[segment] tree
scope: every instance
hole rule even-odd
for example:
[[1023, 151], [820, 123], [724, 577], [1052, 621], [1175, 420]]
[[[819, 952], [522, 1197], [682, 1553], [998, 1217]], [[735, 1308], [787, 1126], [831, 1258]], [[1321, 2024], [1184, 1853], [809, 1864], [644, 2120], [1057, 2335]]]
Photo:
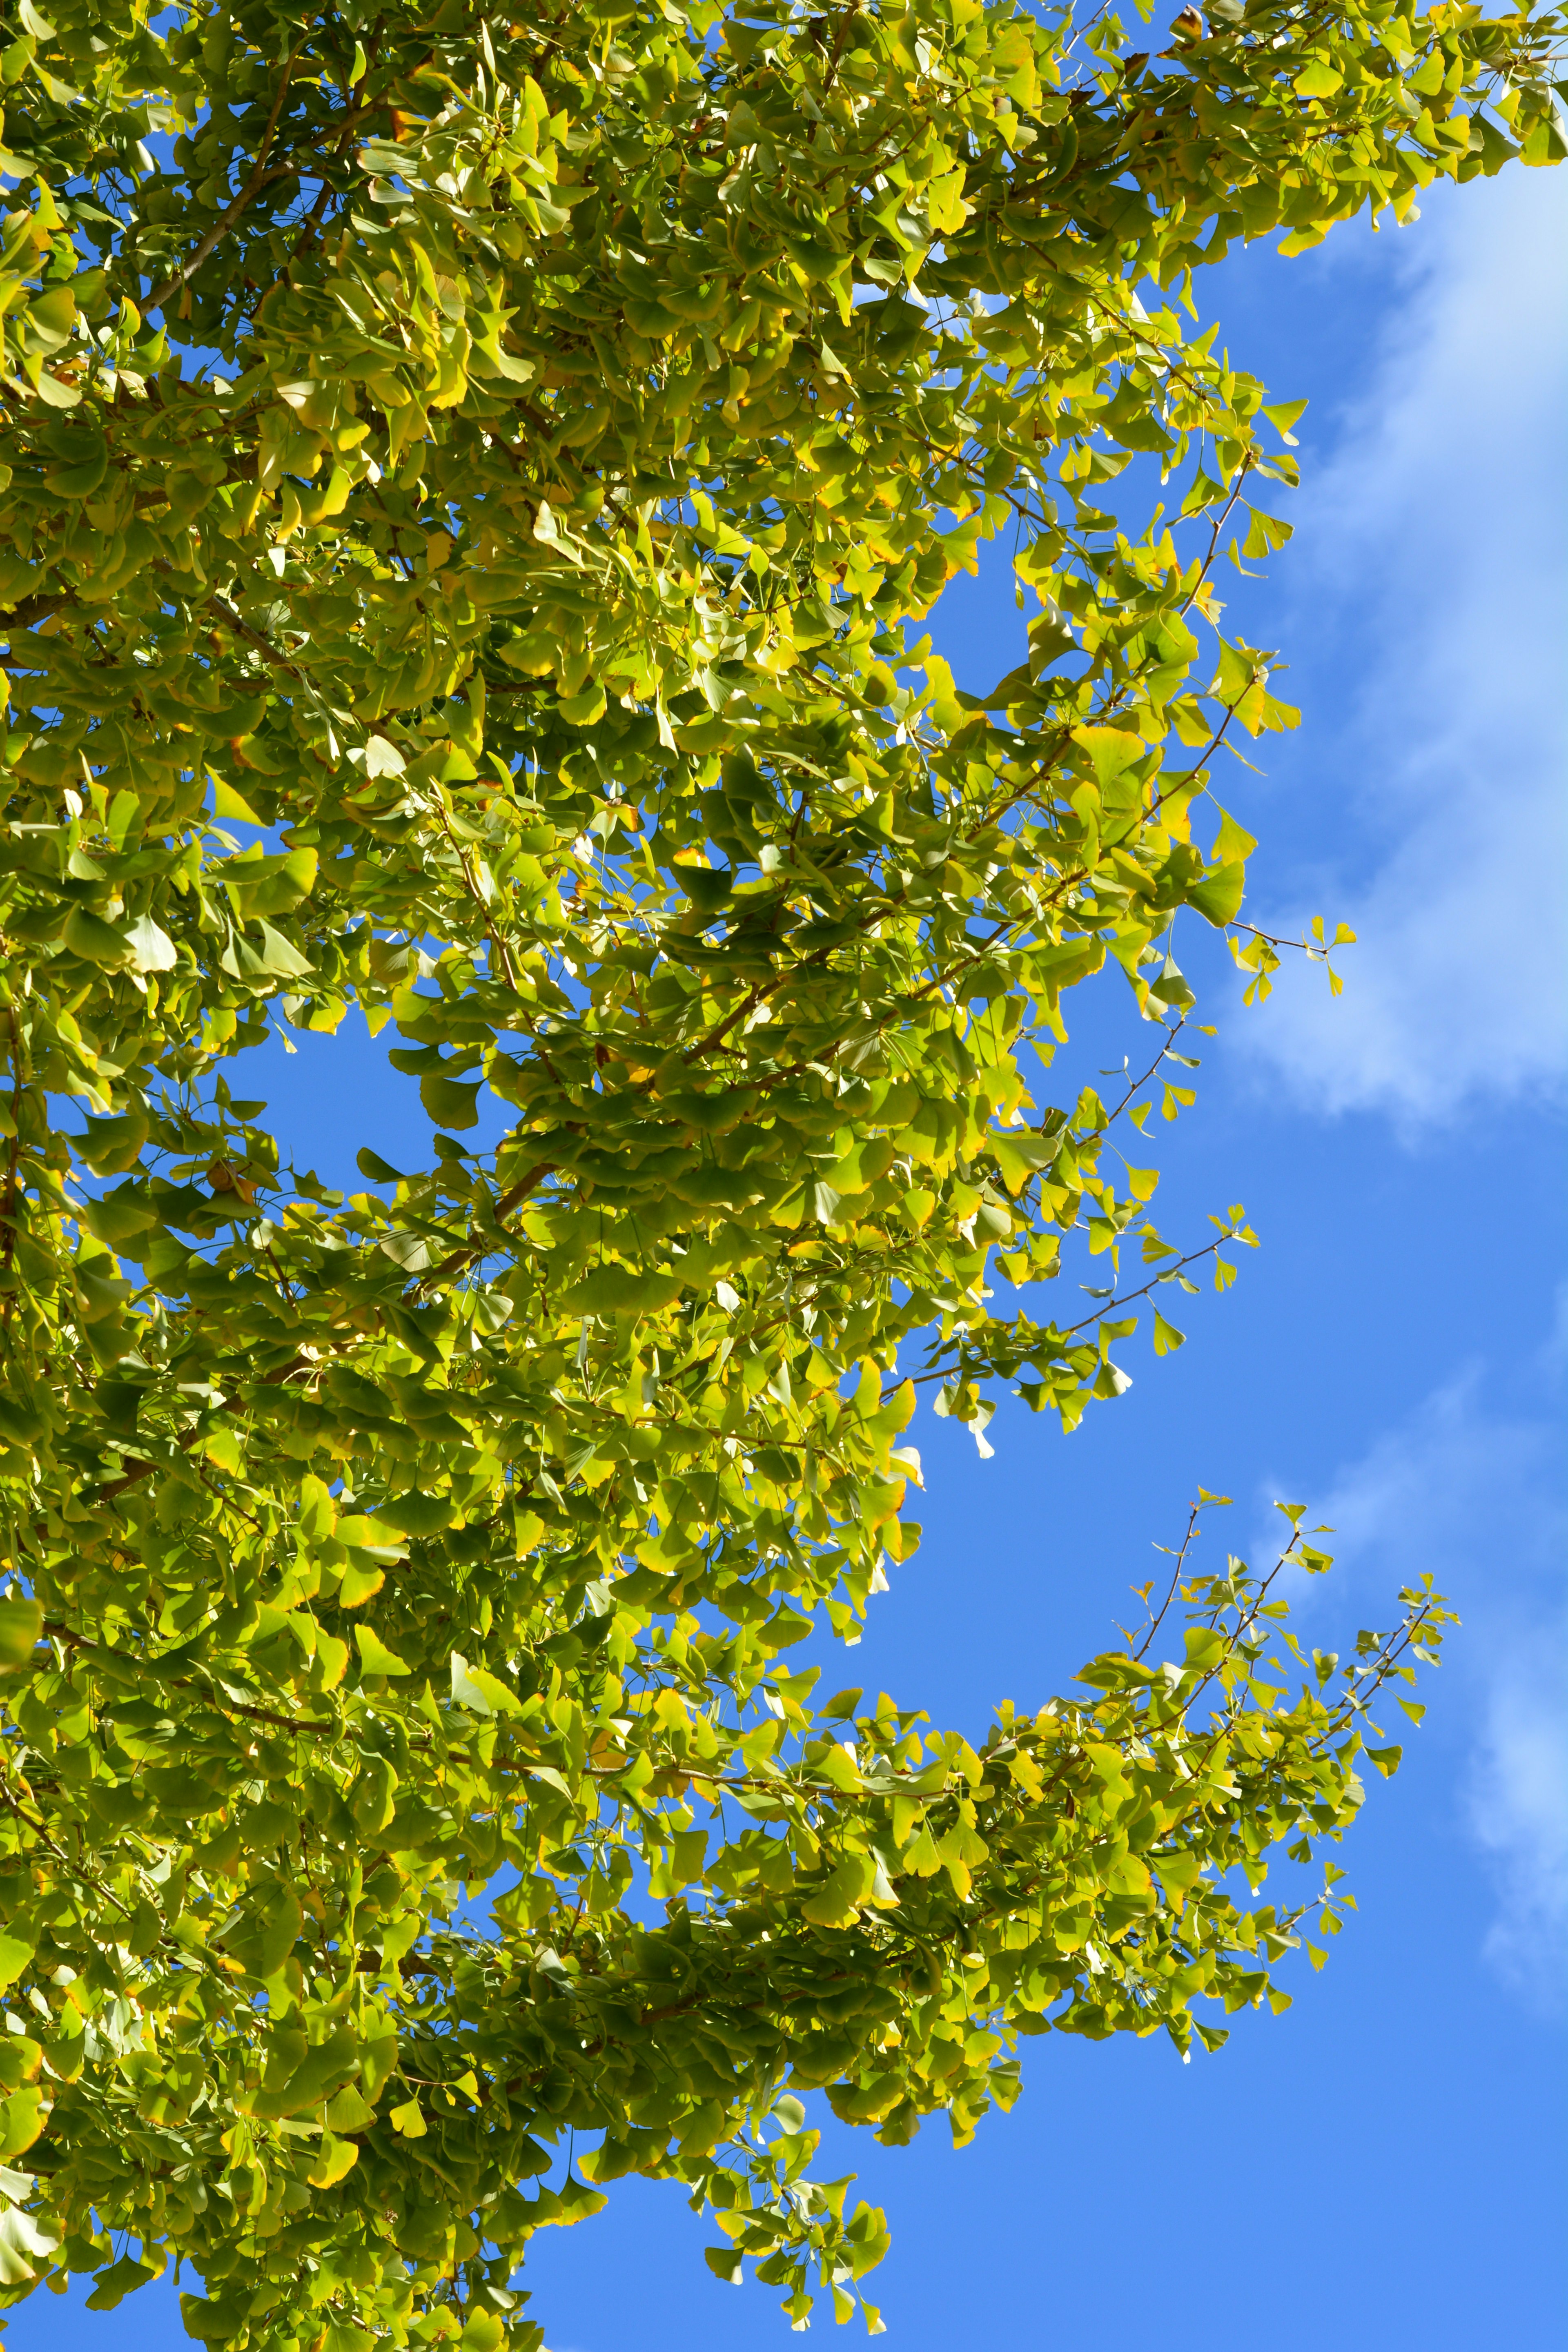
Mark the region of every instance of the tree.
[[[814, 1622], [852, 1643], [869, 1597], [915, 1546], [907, 1426], [921, 1385], [977, 1436], [1008, 1385], [1068, 1425], [1126, 1385], [1110, 1349], [1193, 1268], [1253, 1239], [1237, 1208], [1208, 1244], [1163, 1238], [1114, 1139], [1187, 1103], [1177, 912], [1221, 928], [1261, 993], [1281, 948], [1239, 919], [1249, 836], [1213, 799], [1219, 751], [1293, 721], [1260, 651], [1222, 635], [1214, 566], [1284, 542], [1256, 492], [1289, 479], [1292, 418], [1179, 317], [1197, 267], [1277, 226], [1297, 252], [1366, 205], [1404, 218], [1425, 184], [1562, 154], [1547, 79], [1556, 15], [1224, 0], [1161, 33], [973, 0], [822, 8], [583, 0], [516, 24], [458, 0], [322, 10], [18, 1], [4, 74], [6, 679], [0, 1468], [11, 1585], [0, 1609], [0, 1968], [16, 2029], [0, 2042], [0, 2290], [97, 2271], [96, 2308], [186, 2257], [190, 2332], [237, 2351], [540, 2344], [513, 2280], [531, 2231], [592, 2213], [626, 2171], [677, 2179], [717, 2215], [721, 2276], [752, 2256], [799, 2325], [824, 2287], [841, 2318], [887, 2242], [883, 2216], [807, 2178], [806, 2090], [897, 2144], [942, 2107], [960, 2140], [1018, 2090], [1018, 2036], [1128, 2032], [1220, 2043], [1193, 2004], [1284, 2002], [1269, 1976], [1306, 1911], [1256, 1906], [1269, 1854], [1340, 1840], [1373, 1694], [1435, 1654], [1448, 1615], [1427, 1587], [1343, 1670], [1296, 1650], [1266, 1575], [1198, 1575], [1184, 1542], [1142, 1630], [1036, 1713], [1002, 1708], [981, 1744], [790, 1663]], [[366, 1151], [350, 1200], [289, 1163], [228, 1064], [272, 1034], [337, 1030], [353, 1007], [393, 1029], [434, 1131], [427, 1165], [405, 1173]], [[1030, 654], [986, 698], [963, 694], [911, 625], [1006, 530]], [[1034, 1098], [1066, 1034], [1061, 1000], [1114, 961], [1151, 1025], [1147, 1066], [1115, 1102]], [[1122, 1287], [1064, 1327], [1010, 1302], [1085, 1241]], [[1173, 485], [1140, 534], [1096, 502], [1128, 467]], [[565, 2136], [603, 2137], [560, 2177]]]

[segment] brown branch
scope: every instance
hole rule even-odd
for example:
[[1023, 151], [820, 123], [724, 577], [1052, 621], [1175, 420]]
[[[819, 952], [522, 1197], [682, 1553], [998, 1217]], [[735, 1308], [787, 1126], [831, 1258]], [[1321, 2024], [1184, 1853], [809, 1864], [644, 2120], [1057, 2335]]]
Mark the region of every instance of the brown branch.
[[848, 0], [841, 12], [832, 50], [827, 60], [821, 95], [826, 97], [831, 89], [837, 74], [852, 24], [861, 13], [859, 0]]
[[296, 63], [307, 41], [303, 37], [288, 57], [252, 173], [242, 189], [201, 239], [188, 263], [148, 295], [144, 310], [149, 313], [163, 307], [171, 295], [183, 289], [228, 230], [267, 184], [289, 176], [295, 167], [289, 161], [267, 170], [267, 161], [288, 94]]
[[[273, 645], [268, 637], [243, 619], [220, 592], [214, 590], [205, 600], [219, 614], [229, 627], [262, 655], [272, 666], [285, 670], [302, 683], [308, 683], [303, 670]], [[173, 568], [161, 562], [158, 568], [168, 571]]]
[[1108, 1113], [1103, 1127], [1094, 1131], [1104, 1135], [1157, 1071], [1171, 1050], [1176, 1037], [1184, 1026], [1184, 1015], [1180, 1017], [1171, 1029], [1163, 1033], [1164, 1041], [1154, 1060], [1138, 1079], [1131, 1084], [1119, 1103]]
[[[489, 1253], [489, 1240], [479, 1240], [455, 1251], [422, 1276], [416, 1287], [416, 1295], [466, 1269], [468, 1265]], [[542, 1162], [536, 1164], [496, 1202], [493, 1213], [498, 1224], [523, 1201], [537, 1183], [554, 1170], [555, 1162]]]
[[30, 628], [76, 600], [76, 591], [68, 590], [26, 597], [9, 609], [0, 625], [8, 642], [13, 631]]
[[[116, 1664], [129, 1664], [168, 1680], [161, 1660], [132, 1652], [112, 1650], [67, 1627], [47, 1621], [41, 1631], [75, 1650], [110, 1659]], [[230, 1699], [216, 1707], [217, 1712], [234, 1714], [287, 1730], [334, 1733], [340, 1727], [316, 1719], [292, 1717]], [[196, 1687], [182, 1677], [176, 1678], [183, 1688]]]
[[1159, 1611], [1151, 1621], [1143, 1639], [1137, 1650], [1132, 1653], [1134, 1659], [1141, 1661], [1156, 1635], [1169, 1611], [1178, 1588], [1189, 1550], [1197, 1532], [1201, 1506], [1195, 1503], [1189, 1507], [1189, 1519], [1165, 1598]]
[[1060, 1335], [1065, 1339], [1100, 1322], [1123, 1306], [1142, 1298], [1173, 1275], [1211, 1255], [1235, 1236], [1234, 1231], [1228, 1228], [1208, 1244], [1180, 1259], [1131, 1293], [1113, 1297], [1079, 1324], [1065, 1328]]
[[[21, 1110], [25, 1088], [22, 1045], [16, 1011], [14, 1002], [8, 1008], [14, 1075], [11, 1107], [12, 1132], [6, 1159], [4, 1201], [0, 1212], [5, 1229], [3, 1272], [9, 1278], [16, 1248], [20, 1199], [17, 1174], [21, 1148]], [[8, 1331], [16, 1295], [7, 1288], [2, 1325]]]
[[[164, 1465], [153, 1459], [142, 1457], [118, 1479], [96, 1490], [96, 1499], [100, 1503], [117, 1499], [120, 1495]], [[262, 1377], [263, 1385], [279, 1385], [295, 1371], [305, 1368], [310, 1359], [298, 1355]], [[199, 1442], [202, 1433], [199, 1428], [192, 1428], [175, 1441], [178, 1450], [187, 1452]], [[227, 1412], [234, 1408], [235, 1400], [226, 1396], [216, 1409]]]

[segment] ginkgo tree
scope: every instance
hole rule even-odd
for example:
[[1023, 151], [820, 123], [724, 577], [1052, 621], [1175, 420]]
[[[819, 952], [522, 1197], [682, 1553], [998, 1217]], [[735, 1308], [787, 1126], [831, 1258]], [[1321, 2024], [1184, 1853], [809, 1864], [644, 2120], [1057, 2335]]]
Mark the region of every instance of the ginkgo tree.
[[[667, 2177], [717, 2221], [710, 2265], [847, 2315], [887, 2242], [882, 2215], [813, 2175], [806, 2093], [897, 2144], [942, 2109], [959, 2141], [1019, 2089], [1018, 2037], [1129, 2032], [1217, 2045], [1224, 2012], [1268, 2001], [1302, 1913], [1258, 1903], [1276, 1848], [1305, 1864], [1352, 1820], [1373, 1695], [1434, 1654], [1447, 1612], [1425, 1588], [1349, 1661], [1296, 1658], [1268, 1576], [1178, 1556], [1141, 1634], [970, 1737], [853, 1688], [822, 1701], [798, 1646], [814, 1626], [852, 1643], [870, 1598], [912, 1551], [916, 1394], [977, 1433], [1009, 1388], [1067, 1425], [1127, 1384], [1110, 1351], [1146, 1314], [1161, 1351], [1181, 1341], [1164, 1307], [1253, 1238], [1238, 1208], [1205, 1239], [1156, 1227], [1142, 1122], [1190, 1100], [1174, 919], [1223, 929], [1257, 993], [1282, 950], [1240, 918], [1248, 835], [1215, 797], [1231, 744], [1292, 724], [1260, 651], [1225, 634], [1215, 564], [1279, 548], [1293, 422], [1196, 322], [1194, 275], [1237, 241], [1279, 231], [1290, 254], [1361, 212], [1404, 219], [1427, 184], [1556, 160], [1555, 13], [1370, 0], [1219, 0], [1174, 22], [999, 0], [554, 0], [518, 19], [468, 0], [5, 1], [0, 596], [9, 701], [0, 840], [0, 1484], [6, 1551], [0, 1653], [0, 2296], [93, 2273], [96, 2310], [183, 2260], [191, 2334], [240, 2352], [539, 2345], [519, 2274], [531, 2231], [593, 2213], [622, 2174]], [[239, 1057], [290, 1030], [353, 1035], [363, 1015], [428, 1114], [429, 1150], [345, 1198], [282, 1153]], [[1011, 550], [1028, 657], [984, 696], [959, 691], [919, 625], [990, 541]], [[1118, 965], [1149, 1046], [1118, 1098], [1050, 1086], [1069, 990]], [[1088, 1318], [1044, 1287], [1085, 1250], [1106, 1269]]]

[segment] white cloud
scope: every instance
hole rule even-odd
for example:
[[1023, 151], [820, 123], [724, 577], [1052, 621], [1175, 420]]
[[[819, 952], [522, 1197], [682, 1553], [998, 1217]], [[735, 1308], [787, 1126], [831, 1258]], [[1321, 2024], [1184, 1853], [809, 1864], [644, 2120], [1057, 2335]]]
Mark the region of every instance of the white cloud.
[[[1463, 1627], [1451, 1638], [1441, 1678], [1419, 1694], [1447, 1727], [1464, 1721], [1464, 1759], [1454, 1800], [1456, 1818], [1491, 1861], [1497, 1909], [1477, 1941], [1500, 1975], [1536, 2006], [1557, 2006], [1568, 1980], [1568, 1631], [1562, 1612], [1564, 1514], [1557, 1487], [1558, 1433], [1544, 1421], [1503, 1418], [1488, 1407], [1481, 1373], [1472, 1369], [1434, 1392], [1405, 1423], [1384, 1434], [1337, 1478], [1321, 1510], [1334, 1534], [1322, 1539], [1339, 1565], [1327, 1584], [1299, 1580], [1289, 1596], [1297, 1617], [1343, 1619], [1343, 1581], [1352, 1584], [1358, 1615], [1381, 1626], [1394, 1622], [1397, 1589], [1426, 1573], [1458, 1610]], [[1270, 1528], [1252, 1555], [1259, 1559], [1274, 1537]]]
[[1502, 1900], [1484, 1947], [1489, 1960], [1535, 2005], [1560, 2012], [1568, 2003], [1568, 1640], [1563, 1628], [1540, 1628], [1493, 1678], [1486, 1725], [1468, 1793], [1468, 1822], [1476, 1841], [1493, 1857]]
[[1500, 1541], [1516, 1554], [1521, 1541], [1533, 1552], [1537, 1542], [1529, 1526], [1542, 1502], [1542, 1471], [1549, 1452], [1547, 1430], [1540, 1423], [1494, 1419], [1482, 1400], [1480, 1374], [1472, 1368], [1434, 1391], [1405, 1423], [1379, 1436], [1360, 1461], [1340, 1474], [1323, 1507], [1324, 1517], [1335, 1529], [1340, 1555], [1364, 1584], [1369, 1569], [1407, 1579], [1421, 1571], [1483, 1580], [1495, 1566]]
[[[1327, 468], [1306, 476], [1297, 539], [1279, 576], [1311, 603], [1293, 626], [1355, 685], [1337, 720], [1319, 713], [1303, 767], [1333, 845], [1272, 912], [1285, 929], [1321, 908], [1351, 921], [1363, 944], [1345, 954], [1346, 994], [1332, 1001], [1319, 973], [1289, 969], [1266, 1011], [1245, 1024], [1244, 1048], [1316, 1108], [1384, 1109], [1408, 1128], [1449, 1118], [1468, 1102], [1557, 1094], [1568, 1071], [1568, 992], [1561, 982], [1568, 935], [1568, 480], [1561, 427], [1568, 408], [1568, 183], [1560, 173], [1514, 170], [1495, 183], [1432, 192], [1421, 226], [1401, 235], [1393, 276], [1399, 295]], [[1338, 281], [1366, 299], [1366, 255], [1350, 245], [1317, 285], [1331, 299]]]

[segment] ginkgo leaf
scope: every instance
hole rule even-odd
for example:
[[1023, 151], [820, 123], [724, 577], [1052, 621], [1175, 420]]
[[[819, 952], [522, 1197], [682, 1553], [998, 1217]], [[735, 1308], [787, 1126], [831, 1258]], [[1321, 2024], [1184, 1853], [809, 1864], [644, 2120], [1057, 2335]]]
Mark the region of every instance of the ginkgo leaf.
[[61, 934], [66, 946], [75, 955], [92, 964], [113, 967], [132, 963], [136, 953], [126, 935], [89, 909], [77, 907], [67, 916]]
[[174, 967], [178, 960], [174, 944], [166, 933], [148, 916], [142, 916], [127, 929], [124, 936], [130, 950], [133, 968], [142, 972], [165, 971]]
[[355, 2141], [334, 2137], [331, 2133], [323, 2133], [317, 2158], [307, 2176], [310, 2185], [318, 2189], [331, 2188], [343, 2179], [358, 2161], [361, 2151]]
[[358, 1623], [353, 1631], [365, 1673], [388, 1675], [406, 1675], [412, 1671], [406, 1663], [380, 1638], [374, 1629]]
[[37, 2266], [58, 2248], [61, 2237], [40, 2225], [16, 2206], [0, 2198], [0, 2286], [10, 2288], [26, 2284], [37, 2276]]
[[520, 1703], [516, 1695], [498, 1677], [477, 1666], [471, 1666], [458, 1652], [452, 1652], [449, 1663], [450, 1687], [453, 1702], [482, 1715], [519, 1712]]
[[367, 778], [401, 774], [405, 771], [405, 761], [397, 747], [380, 734], [371, 734], [367, 740], [364, 749], [363, 765]]

